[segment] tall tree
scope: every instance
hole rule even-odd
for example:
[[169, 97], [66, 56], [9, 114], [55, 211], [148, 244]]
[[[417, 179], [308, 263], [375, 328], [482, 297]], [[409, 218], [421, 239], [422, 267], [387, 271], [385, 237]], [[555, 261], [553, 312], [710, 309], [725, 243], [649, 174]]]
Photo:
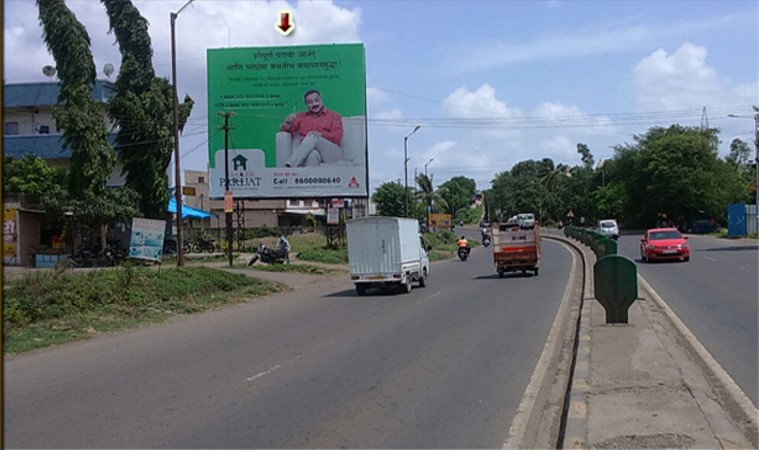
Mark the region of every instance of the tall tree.
[[[164, 218], [169, 195], [167, 171], [173, 149], [173, 93], [170, 83], [164, 78], [156, 77], [152, 62], [153, 53], [147, 22], [130, 0], [102, 0], [109, 18], [111, 30], [115, 35], [122, 55], [122, 62], [115, 85], [115, 95], [109, 100], [109, 111], [119, 128], [116, 140], [126, 176], [126, 184], [141, 194], [140, 209], [146, 217]], [[187, 95], [180, 109], [180, 130], [184, 126], [194, 103]]]
[[90, 48], [90, 38], [83, 26], [66, 6], [63, 0], [37, 0], [40, 22], [43, 28], [43, 36], [48, 49], [55, 59], [59, 81], [58, 105], [52, 109], [57, 126], [63, 130], [62, 146], [71, 149], [72, 154], [68, 178], [68, 191], [71, 198], [67, 208], [73, 212], [75, 220], [91, 230], [100, 229], [101, 244], [105, 245], [106, 227], [115, 220], [125, 220], [135, 214], [136, 193], [130, 189], [107, 189], [107, 181], [115, 165], [116, 153], [108, 141], [108, 131], [105, 124], [105, 112], [91, 95], [96, 82], [96, 71]]
[[582, 143], [577, 143], [577, 153], [581, 155], [581, 159], [584, 167], [588, 168], [592, 168], [594, 164], [594, 159], [592, 154], [590, 150], [586, 144]]
[[729, 153], [725, 160], [740, 170], [745, 169], [751, 158], [751, 149], [747, 143], [737, 138], [735, 138], [731, 143]]
[[96, 80], [96, 70], [90, 47], [90, 38], [84, 27], [66, 6], [63, 0], [37, 0], [40, 24], [43, 28], [43, 36], [48, 49], [55, 59], [57, 72], [60, 82], [58, 101], [59, 105], [52, 110], [57, 126], [63, 130], [63, 146], [71, 149], [72, 153], [69, 180], [69, 189], [74, 198], [81, 199], [87, 194], [98, 195], [105, 191], [107, 180], [115, 164], [116, 156], [107, 139], [108, 133], [101, 108], [93, 98], [92, 93]]
[[397, 183], [393, 182], [386, 182], [379, 186], [376, 191], [372, 196], [372, 200], [376, 204], [379, 215], [401, 217], [404, 215], [405, 205], [405, 192], [404, 187]]

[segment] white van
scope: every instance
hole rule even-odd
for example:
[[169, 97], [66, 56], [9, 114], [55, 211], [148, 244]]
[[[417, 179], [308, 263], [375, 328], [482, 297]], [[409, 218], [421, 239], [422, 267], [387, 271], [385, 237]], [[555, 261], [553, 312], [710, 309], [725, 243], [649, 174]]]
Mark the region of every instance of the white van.
[[359, 295], [363, 295], [369, 287], [400, 287], [404, 292], [411, 292], [412, 282], [416, 281], [421, 288], [427, 286], [430, 267], [428, 252], [431, 248], [424, 241], [419, 231], [419, 222], [415, 219], [391, 217], [379, 217], [371, 216], [346, 221], [349, 267], [351, 278]]
[[533, 213], [520, 213], [517, 217], [518, 225], [519, 223], [520, 228], [526, 229], [530, 229], [534, 228], [535, 224], [535, 219]]

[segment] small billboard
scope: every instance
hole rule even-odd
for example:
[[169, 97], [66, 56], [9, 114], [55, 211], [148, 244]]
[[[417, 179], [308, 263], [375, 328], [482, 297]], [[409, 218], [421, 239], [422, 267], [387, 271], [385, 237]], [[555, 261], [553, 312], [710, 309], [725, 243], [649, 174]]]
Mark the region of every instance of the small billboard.
[[446, 229], [450, 229], [453, 224], [452, 222], [452, 218], [451, 214], [429, 214], [429, 228]]
[[[368, 197], [365, 53], [363, 43], [295, 46], [207, 49], [207, 67], [208, 73], [209, 193], [211, 198], [223, 198], [226, 183], [225, 166], [229, 168], [229, 184], [235, 198], [289, 198]], [[225, 152], [224, 116], [233, 113], [229, 118], [229, 133]]]
[[166, 228], [166, 221], [140, 218], [133, 218], [129, 250], [129, 258], [141, 259], [160, 262], [162, 254], [164, 237]]

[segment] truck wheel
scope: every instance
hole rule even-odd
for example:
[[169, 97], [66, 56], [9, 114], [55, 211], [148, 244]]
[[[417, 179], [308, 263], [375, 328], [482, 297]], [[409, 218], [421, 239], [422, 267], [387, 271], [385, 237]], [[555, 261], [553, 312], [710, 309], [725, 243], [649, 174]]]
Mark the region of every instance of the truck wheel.
[[368, 287], [364, 284], [356, 284], [356, 291], [359, 296], [365, 295], [367, 288]]
[[412, 289], [412, 278], [411, 276], [407, 276], [406, 283], [401, 286], [404, 293], [410, 293]]
[[503, 278], [504, 276], [504, 269], [500, 268], [498, 268], [497, 271], [499, 278]]
[[423, 288], [427, 286], [428, 282], [427, 278], [427, 274], [426, 270], [423, 270], [423, 273], [419, 280], [419, 287]]
[[538, 276], [538, 271], [540, 270], [536, 268], [534, 271], [535, 276]]

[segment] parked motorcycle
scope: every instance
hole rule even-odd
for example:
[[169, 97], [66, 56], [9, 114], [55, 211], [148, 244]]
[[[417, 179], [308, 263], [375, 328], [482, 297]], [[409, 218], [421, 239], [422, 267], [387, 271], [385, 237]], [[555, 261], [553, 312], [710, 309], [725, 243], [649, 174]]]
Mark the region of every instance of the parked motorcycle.
[[458, 257], [459, 257], [461, 261], [466, 261], [468, 257], [470, 252], [470, 248], [468, 247], [459, 247], [458, 252]]
[[260, 259], [264, 263], [289, 263], [289, 252], [285, 249], [272, 249], [261, 243], [258, 247], [255, 253], [249, 261], [248, 266], [252, 265]]

